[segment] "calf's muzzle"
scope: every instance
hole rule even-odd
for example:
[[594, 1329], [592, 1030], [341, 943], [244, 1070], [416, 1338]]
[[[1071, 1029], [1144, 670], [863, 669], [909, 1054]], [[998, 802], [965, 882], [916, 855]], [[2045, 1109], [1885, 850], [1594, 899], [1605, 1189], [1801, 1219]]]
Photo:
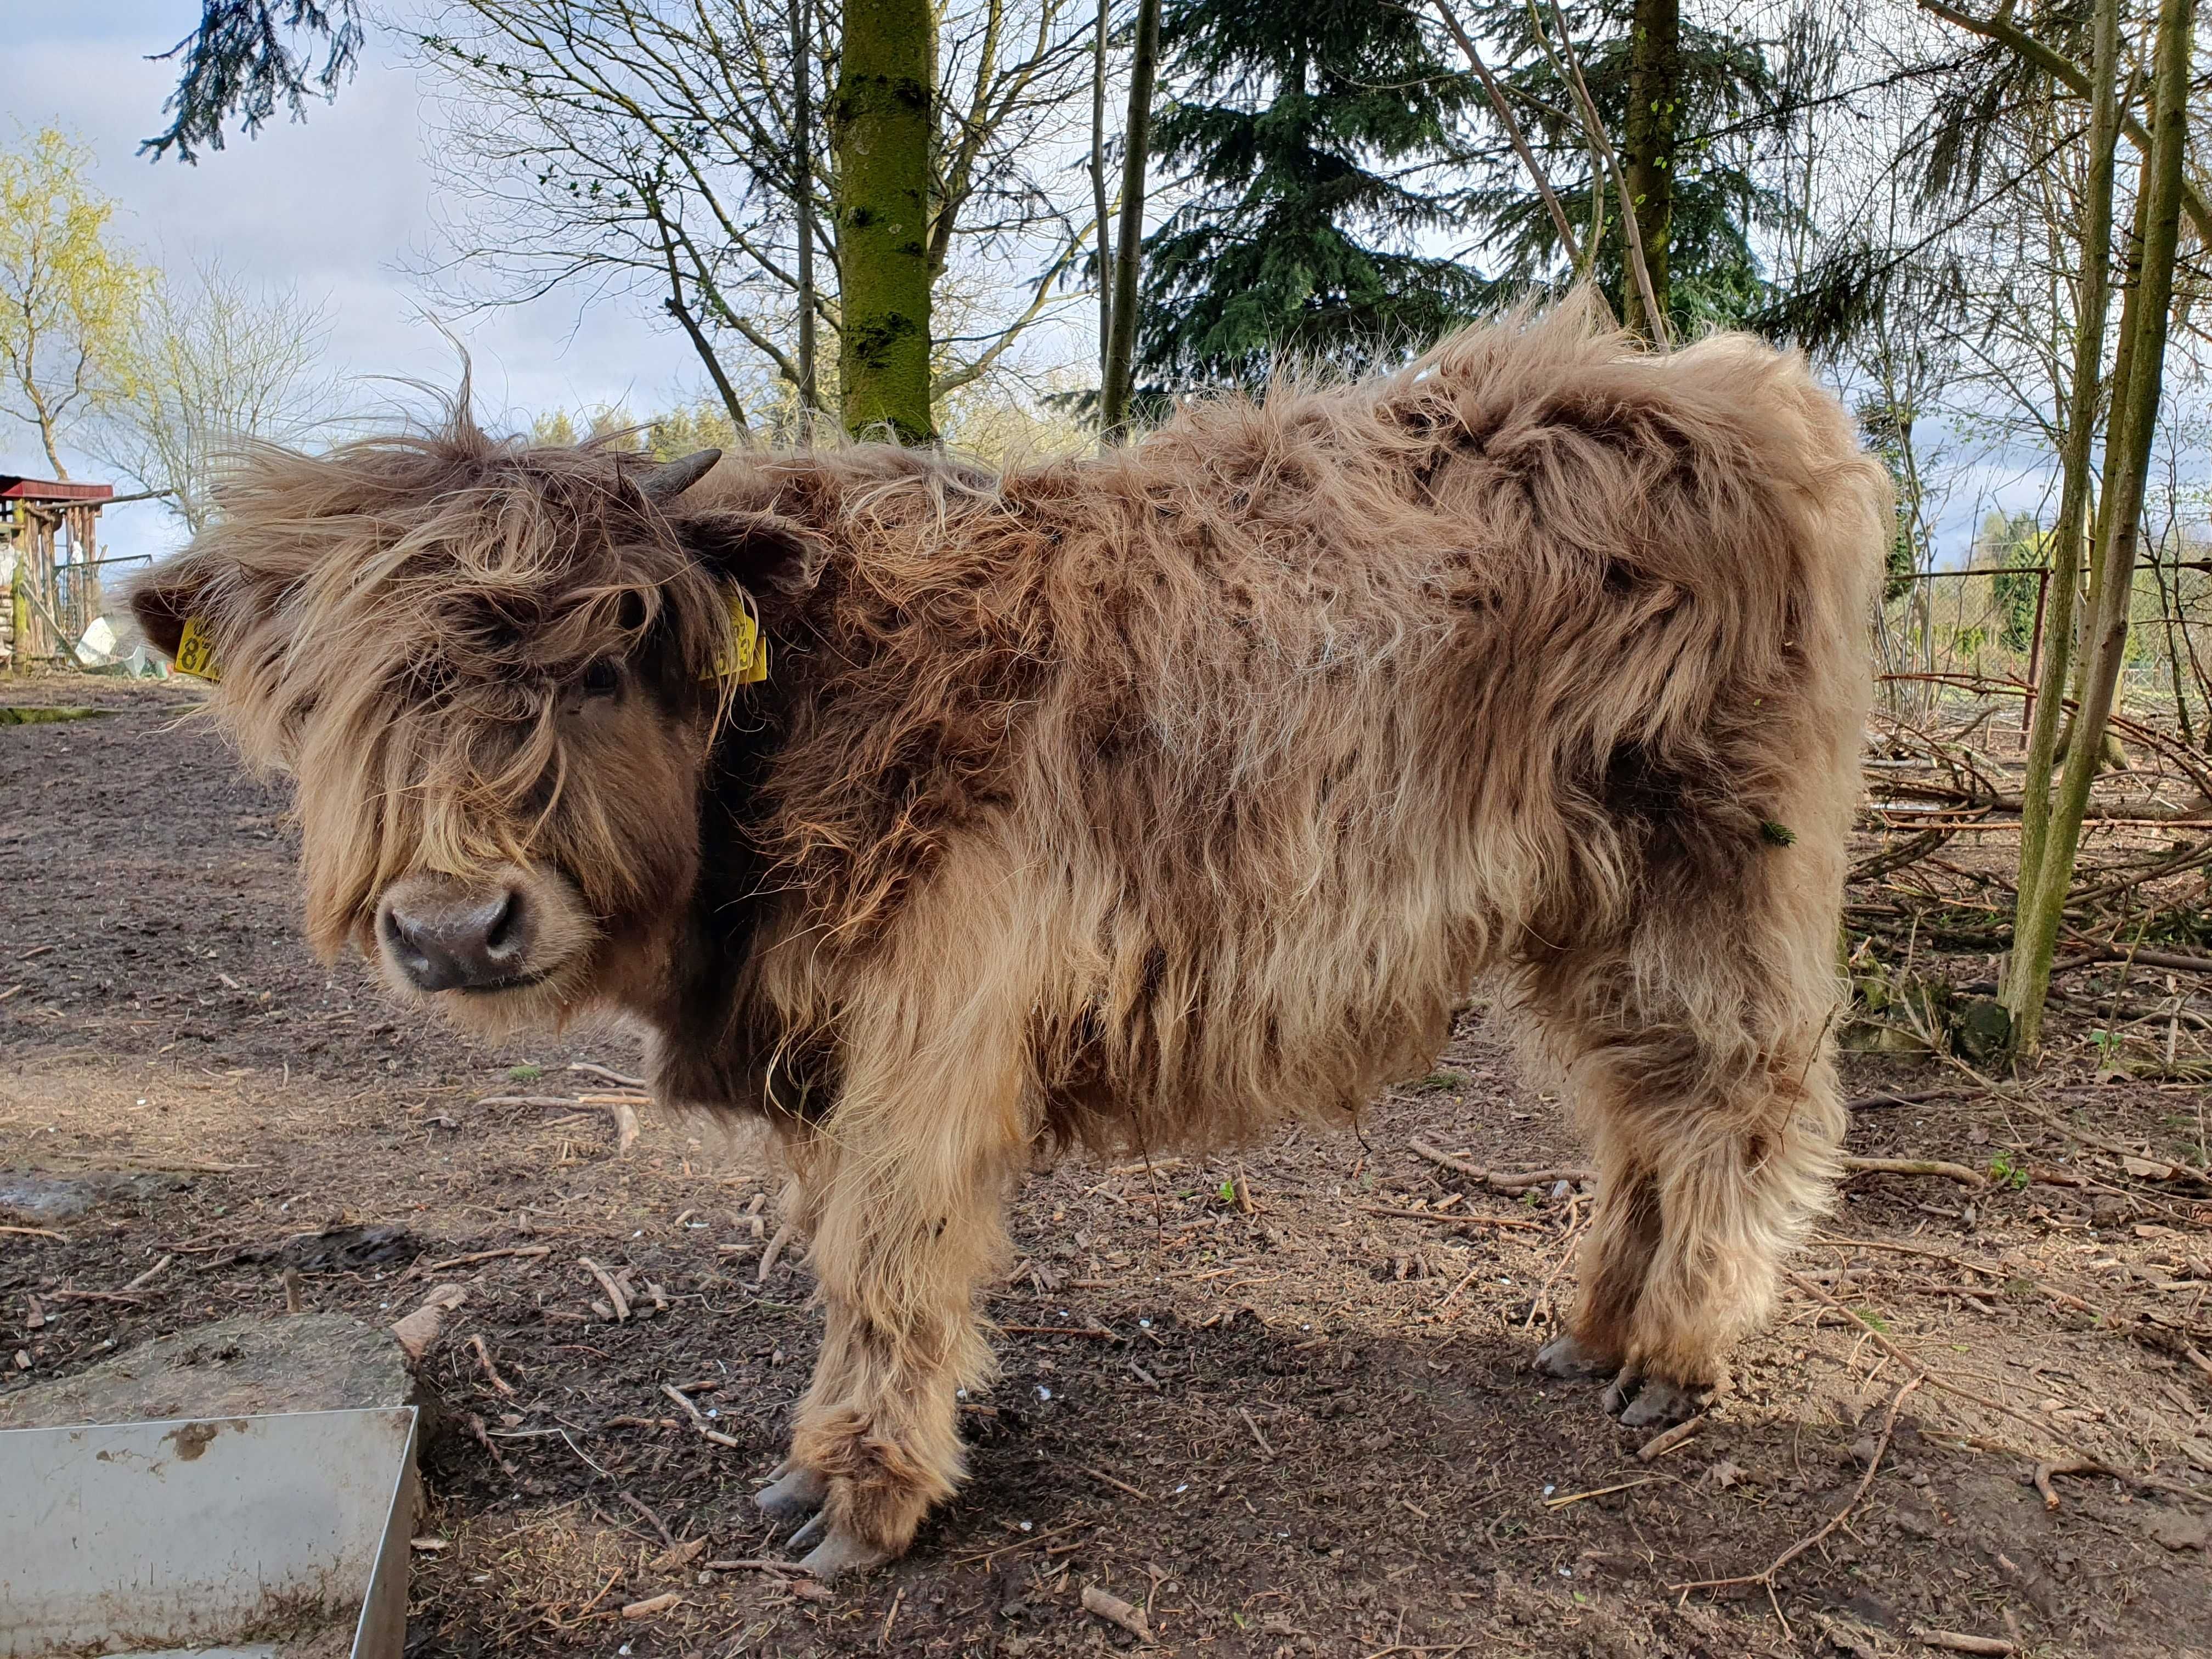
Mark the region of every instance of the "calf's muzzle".
[[379, 904], [377, 930], [387, 959], [416, 989], [423, 992], [496, 990], [528, 983], [534, 976], [530, 959], [537, 931], [532, 907], [520, 887], [501, 883], [489, 887], [416, 876], [396, 883]]

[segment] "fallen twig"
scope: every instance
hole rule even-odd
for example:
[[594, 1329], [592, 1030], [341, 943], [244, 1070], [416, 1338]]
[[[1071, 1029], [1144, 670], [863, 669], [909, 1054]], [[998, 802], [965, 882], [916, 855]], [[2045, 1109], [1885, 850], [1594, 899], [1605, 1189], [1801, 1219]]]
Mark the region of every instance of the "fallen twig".
[[630, 1316], [630, 1305], [629, 1300], [613, 1278], [589, 1257], [580, 1257], [577, 1263], [590, 1273], [605, 1292], [617, 1322], [627, 1322]]
[[1701, 1430], [1706, 1420], [1705, 1413], [1700, 1413], [1654, 1436], [1639, 1448], [1636, 1455], [1639, 1462], [1653, 1462], [1672, 1452]]
[[1103, 1472], [1085, 1465], [1075, 1465], [1080, 1472], [1100, 1482], [1124, 1493], [1146, 1502], [1154, 1501], [1150, 1494], [1137, 1487]]
[[658, 1514], [634, 1494], [625, 1490], [618, 1493], [619, 1499], [648, 1522], [670, 1551], [678, 1548], [678, 1541]]
[[1978, 1656], [1996, 1656], [2000, 1659], [2017, 1652], [2016, 1644], [2008, 1640], [1979, 1637], [1916, 1626], [1911, 1627], [1912, 1633], [1928, 1648]]
[[468, 1341], [484, 1375], [501, 1395], [513, 1397], [514, 1390], [498, 1372], [483, 1336], [479, 1334], [471, 1335]]
[[164, 1254], [149, 1267], [121, 1287], [125, 1293], [134, 1292], [143, 1288], [171, 1265], [173, 1260], [173, 1255]]
[[67, 1235], [53, 1230], [35, 1227], [12, 1225], [0, 1225], [0, 1234], [43, 1237], [66, 1242]]
[[1494, 1191], [1512, 1195], [1537, 1186], [1550, 1185], [1563, 1181], [1576, 1182], [1596, 1180], [1598, 1172], [1588, 1168], [1569, 1167], [1521, 1172], [1499, 1172], [1489, 1170], [1466, 1159], [1438, 1150], [1417, 1138], [1408, 1141], [1409, 1149], [1425, 1160], [1480, 1181]]
[[1942, 1160], [1855, 1157], [1847, 1156], [1839, 1160], [1842, 1170], [1850, 1174], [1880, 1173], [1943, 1177], [1977, 1188], [1987, 1186], [1987, 1178], [1966, 1165]]
[[1924, 1372], [1907, 1379], [1890, 1401], [1880, 1435], [1863, 1476], [1850, 1498], [1819, 1530], [1792, 1545], [1758, 1573], [1712, 1580], [1670, 1584], [1670, 1590], [1680, 1595], [1693, 1589], [1712, 1589], [1757, 1584], [1772, 1592], [1775, 1576], [1791, 1561], [1817, 1546], [1843, 1525], [1872, 1486], [1887, 1452], [1903, 1401], [1928, 1379]]
[[532, 1258], [546, 1256], [552, 1248], [547, 1245], [531, 1245], [493, 1249], [469, 1254], [428, 1264], [420, 1271], [425, 1274], [444, 1272], [493, 1260], [505, 1258]]
[[1621, 1492], [1655, 1483], [1665, 1477], [1652, 1475], [1607, 1486], [1544, 1499], [1544, 1506], [1547, 1509], [1559, 1509], [1586, 1499]]
[[1419, 1210], [1397, 1206], [1361, 1206], [1362, 1212], [1404, 1218], [1418, 1219], [1458, 1226], [1486, 1226], [1514, 1230], [1549, 1231], [1549, 1224], [1514, 1218], [1498, 1218]]
[[765, 1285], [778, 1259], [793, 1232], [792, 1225], [787, 1223], [781, 1225], [764, 1252], [757, 1273], [756, 1284]]
[[1257, 1422], [1247, 1408], [1239, 1406], [1238, 1411], [1263, 1452], [1271, 1461], [1276, 1454], [1261, 1430]]
[[672, 1385], [662, 1384], [662, 1393], [675, 1401], [684, 1409], [697, 1432], [710, 1442], [732, 1449], [738, 1448], [741, 1443], [735, 1438], [714, 1428], [709, 1420], [686, 1395]]
[[1845, 1102], [1845, 1111], [1853, 1113], [1870, 1110], [1918, 1105], [1939, 1101], [1969, 1097], [1972, 1091], [1954, 1089], [1936, 1089], [1902, 1094], [1882, 1091]]
[[566, 1067], [569, 1072], [597, 1077], [608, 1083], [621, 1087], [643, 1091], [648, 1086], [645, 1079], [629, 1076], [591, 1062], [574, 1061]]

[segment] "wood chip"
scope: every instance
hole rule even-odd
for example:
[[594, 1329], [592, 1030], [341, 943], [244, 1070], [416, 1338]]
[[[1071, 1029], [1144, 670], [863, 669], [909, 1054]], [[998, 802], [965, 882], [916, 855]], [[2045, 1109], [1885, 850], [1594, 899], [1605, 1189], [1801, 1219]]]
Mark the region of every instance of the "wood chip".
[[1115, 1624], [1147, 1644], [1153, 1640], [1146, 1615], [1141, 1608], [1095, 1585], [1085, 1585], [1081, 1593], [1082, 1604], [1086, 1610]]
[[683, 1597], [678, 1592], [669, 1592], [625, 1605], [620, 1611], [624, 1620], [637, 1620], [652, 1618], [672, 1609], [681, 1603]]
[[708, 1540], [703, 1536], [671, 1547], [648, 1563], [648, 1570], [658, 1572], [672, 1571], [689, 1565], [707, 1548]]
[[420, 1306], [389, 1328], [411, 1362], [419, 1362], [432, 1342], [435, 1340], [447, 1312], [461, 1305], [466, 1296], [462, 1286], [447, 1285], [432, 1290]]

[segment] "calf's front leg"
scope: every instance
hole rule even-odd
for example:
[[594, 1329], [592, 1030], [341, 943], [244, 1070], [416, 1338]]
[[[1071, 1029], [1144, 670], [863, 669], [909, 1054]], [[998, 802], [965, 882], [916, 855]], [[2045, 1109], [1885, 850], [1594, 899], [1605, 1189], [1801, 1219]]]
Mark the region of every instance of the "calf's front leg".
[[823, 1127], [826, 1143], [809, 1158], [803, 1176], [813, 1242], [809, 1259], [828, 1317], [823, 1348], [795, 1420], [789, 1459], [757, 1501], [779, 1519], [811, 1517], [792, 1538], [795, 1547], [812, 1546], [802, 1564], [818, 1577], [873, 1566], [902, 1553], [931, 1508], [951, 1496], [966, 1471], [957, 1419], [957, 1390], [985, 1387], [995, 1369], [977, 1306], [978, 1291], [1005, 1259], [1004, 1199], [1025, 1151], [1015, 1102], [1003, 1088], [969, 1095], [956, 1111], [904, 1093], [876, 1104], [848, 1097]]

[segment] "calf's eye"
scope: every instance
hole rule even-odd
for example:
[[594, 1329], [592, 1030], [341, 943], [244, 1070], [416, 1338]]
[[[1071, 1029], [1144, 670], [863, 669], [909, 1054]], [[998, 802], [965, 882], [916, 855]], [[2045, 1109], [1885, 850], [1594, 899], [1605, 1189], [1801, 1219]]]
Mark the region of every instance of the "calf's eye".
[[611, 696], [619, 690], [621, 683], [619, 669], [612, 658], [602, 658], [592, 662], [586, 668], [581, 683], [581, 687], [586, 695], [592, 696]]

